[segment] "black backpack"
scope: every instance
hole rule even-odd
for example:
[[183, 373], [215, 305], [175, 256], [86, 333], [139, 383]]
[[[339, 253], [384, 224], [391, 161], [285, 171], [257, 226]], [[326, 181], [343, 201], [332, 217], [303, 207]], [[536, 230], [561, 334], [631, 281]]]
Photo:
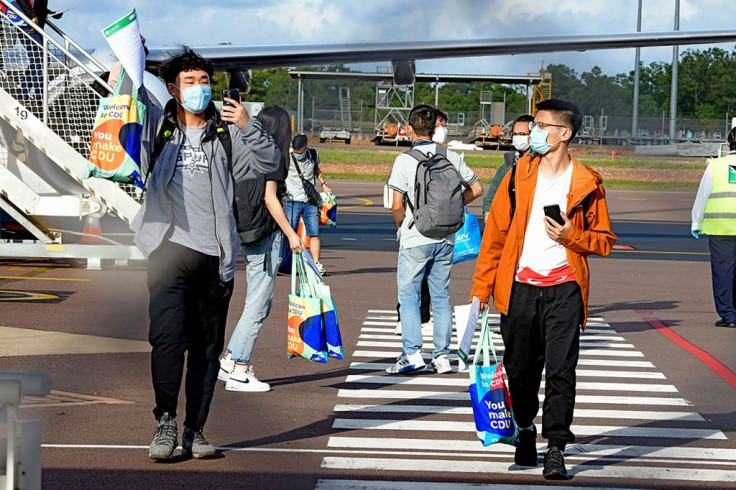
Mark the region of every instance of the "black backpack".
[[405, 152], [419, 162], [416, 173], [413, 203], [411, 198], [407, 199], [407, 203], [413, 214], [413, 219], [408, 228], [415, 226], [422, 235], [432, 238], [444, 238], [453, 234], [463, 226], [464, 220], [464, 212], [463, 181], [457, 169], [447, 158], [446, 150], [438, 145], [435, 154], [425, 154], [416, 148]]

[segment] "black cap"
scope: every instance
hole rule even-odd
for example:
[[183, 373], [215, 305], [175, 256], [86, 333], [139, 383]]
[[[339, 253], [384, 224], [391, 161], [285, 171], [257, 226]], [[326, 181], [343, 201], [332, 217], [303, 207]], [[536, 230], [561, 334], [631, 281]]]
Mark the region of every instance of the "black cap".
[[300, 150], [306, 148], [308, 145], [308, 141], [307, 137], [303, 134], [298, 134], [293, 138], [292, 142], [292, 146], [294, 150]]

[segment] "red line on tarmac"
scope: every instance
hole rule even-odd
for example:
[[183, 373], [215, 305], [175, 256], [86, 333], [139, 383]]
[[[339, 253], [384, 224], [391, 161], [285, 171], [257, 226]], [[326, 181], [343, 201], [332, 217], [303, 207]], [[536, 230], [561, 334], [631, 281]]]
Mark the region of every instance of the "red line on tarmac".
[[[734, 388], [736, 388], [736, 374], [726, 366], [710, 354], [696, 346], [675, 332], [659, 319], [652, 317], [644, 317], [642, 318], [656, 330], [672, 341], [681, 348], [691, 353], [713, 371], [720, 377]], [[637, 312], [643, 315], [650, 312]]]

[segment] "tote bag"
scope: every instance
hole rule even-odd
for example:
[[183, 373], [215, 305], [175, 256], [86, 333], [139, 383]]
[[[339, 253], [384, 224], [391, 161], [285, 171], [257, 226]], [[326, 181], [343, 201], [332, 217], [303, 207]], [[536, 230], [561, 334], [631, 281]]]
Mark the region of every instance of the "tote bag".
[[[518, 430], [514, 419], [511, 399], [503, 375], [502, 363], [498, 363], [488, 323], [488, 309], [483, 313], [480, 337], [476, 346], [474, 359], [469, 371], [470, 382], [469, 387], [477, 435], [482, 444], [486, 446], [499, 442], [516, 446], [518, 435]], [[489, 350], [493, 353], [494, 363], [490, 363]]]
[[453, 264], [476, 259], [479, 254], [481, 242], [481, 235], [478, 222], [476, 216], [470, 213], [467, 207], [465, 209], [465, 217], [463, 226], [455, 233], [455, 242], [453, 254]]
[[120, 94], [125, 71], [121, 68], [117, 83], [111, 96], [100, 99], [93, 131], [91, 137], [90, 153], [84, 178], [97, 177], [124, 183], [134, 183], [144, 189], [140, 171], [141, 148], [143, 125], [146, 114], [146, 106], [138, 100], [138, 90], [134, 85], [131, 94]]
[[[304, 270], [303, 252], [293, 253], [292, 263], [291, 286], [291, 293], [289, 297], [289, 304], [287, 328], [287, 354], [289, 358], [300, 356], [315, 362], [327, 363], [327, 349], [322, 310], [322, 301], [319, 297], [312, 294], [306, 281]], [[297, 289], [297, 276], [299, 284], [299, 289]]]

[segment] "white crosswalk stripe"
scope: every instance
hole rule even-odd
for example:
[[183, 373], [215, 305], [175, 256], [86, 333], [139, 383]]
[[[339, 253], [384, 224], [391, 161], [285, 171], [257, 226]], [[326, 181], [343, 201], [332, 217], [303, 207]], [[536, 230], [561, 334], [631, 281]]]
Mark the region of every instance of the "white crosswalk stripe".
[[[387, 375], [384, 370], [401, 354], [401, 336], [393, 334], [397, 319], [394, 310], [368, 310], [343, 385], [339, 388], [333, 427], [339, 434], [329, 438], [328, 448], [343, 450], [343, 454], [326, 456], [321, 466], [344, 476], [346, 471], [372, 472], [371, 479], [320, 479], [315, 487], [324, 490], [343, 488], [361, 490], [393, 489], [486, 488], [476, 484], [463, 484], [462, 474], [496, 475], [510, 478], [517, 475], [533, 475], [541, 480], [541, 468], [523, 468], [513, 464], [514, 446], [499, 444], [484, 448], [476, 438], [466, 372], [440, 375], [422, 371], [413, 375]], [[581, 335], [575, 416], [572, 428], [578, 442], [568, 446], [565, 453], [569, 474], [575, 477], [562, 488], [608, 485], [618, 487], [627, 480], [648, 487], [675, 485], [693, 486], [697, 482], [736, 483], [736, 448], [712, 422], [692, 410], [693, 403], [679, 396], [677, 388], [639, 351], [600, 317], [589, 318], [589, 328]], [[427, 363], [431, 358], [432, 336], [424, 334], [424, 356]], [[458, 339], [453, 331], [450, 360], [455, 368]], [[493, 341], [500, 361], [503, 355], [503, 342], [498, 335]], [[499, 315], [491, 315], [491, 329], [498, 331]], [[546, 448], [546, 442], [540, 437], [537, 444], [541, 456]], [[405, 474], [415, 474], [428, 481], [415, 482]], [[521, 488], [517, 485], [497, 485], [492, 488]], [[540, 401], [544, 395], [544, 379], [540, 391]], [[542, 427], [539, 416], [535, 425]]]

